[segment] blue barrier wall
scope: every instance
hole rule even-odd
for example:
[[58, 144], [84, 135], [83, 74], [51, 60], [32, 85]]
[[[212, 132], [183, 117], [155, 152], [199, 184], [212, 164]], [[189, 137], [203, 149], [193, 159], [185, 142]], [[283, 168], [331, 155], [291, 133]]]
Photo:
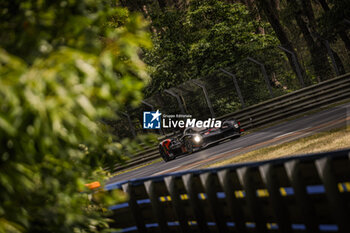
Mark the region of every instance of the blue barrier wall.
[[129, 195], [129, 201], [109, 207], [113, 212], [113, 220], [112, 227], [121, 229], [117, 232], [343, 232], [350, 233], [350, 171], [349, 150], [342, 150], [325, 153], [297, 156], [253, 163], [247, 163], [208, 169], [187, 171], [114, 183], [106, 186], [106, 190], [121, 189]]

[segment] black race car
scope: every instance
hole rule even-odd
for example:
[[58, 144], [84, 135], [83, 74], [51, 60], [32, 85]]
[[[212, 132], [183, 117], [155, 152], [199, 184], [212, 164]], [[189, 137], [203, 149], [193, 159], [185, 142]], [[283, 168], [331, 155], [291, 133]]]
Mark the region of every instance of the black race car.
[[243, 129], [240, 128], [240, 123], [235, 120], [225, 120], [220, 128], [187, 128], [180, 134], [174, 137], [163, 140], [159, 145], [159, 151], [161, 156], [165, 162], [176, 158], [176, 156], [187, 153], [190, 154], [194, 152], [207, 147], [211, 145], [227, 139], [231, 139], [237, 137], [239, 137]]

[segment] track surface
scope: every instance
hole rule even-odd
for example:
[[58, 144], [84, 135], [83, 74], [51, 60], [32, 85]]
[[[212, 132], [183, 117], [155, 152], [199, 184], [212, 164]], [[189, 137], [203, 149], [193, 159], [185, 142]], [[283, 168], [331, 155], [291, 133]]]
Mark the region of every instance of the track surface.
[[194, 153], [190, 155], [182, 155], [173, 160], [166, 163], [162, 161], [124, 173], [112, 177], [107, 183], [111, 183], [138, 178], [168, 173], [199, 168], [204, 165], [216, 162], [236, 156], [240, 154], [272, 145], [278, 144], [314, 134], [314, 133], [344, 126], [350, 124], [350, 104], [348, 103], [343, 105], [290, 121], [242, 136], [233, 140], [227, 141], [212, 147]]

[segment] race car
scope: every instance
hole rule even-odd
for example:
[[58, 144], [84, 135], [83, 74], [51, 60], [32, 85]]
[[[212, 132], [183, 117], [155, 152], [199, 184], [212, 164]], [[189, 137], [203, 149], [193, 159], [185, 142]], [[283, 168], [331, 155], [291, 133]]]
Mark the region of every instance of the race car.
[[167, 162], [176, 158], [176, 156], [184, 154], [189, 154], [207, 147], [213, 144], [223, 141], [227, 139], [231, 139], [240, 136], [243, 130], [240, 126], [240, 123], [235, 120], [225, 120], [220, 128], [197, 128], [195, 127], [187, 128], [181, 133], [175, 137], [166, 139], [159, 143], [159, 151], [161, 156], [165, 162]]

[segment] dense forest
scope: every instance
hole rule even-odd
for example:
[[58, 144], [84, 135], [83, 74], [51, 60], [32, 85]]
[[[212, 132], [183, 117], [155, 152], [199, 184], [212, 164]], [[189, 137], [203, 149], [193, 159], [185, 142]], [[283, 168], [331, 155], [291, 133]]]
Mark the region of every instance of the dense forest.
[[[338, 71], [341, 75], [348, 68], [349, 60], [350, 42], [348, 32], [349, 27], [350, 3], [345, 0], [304, 0], [253, 0], [231, 1], [210, 0], [206, 1], [196, 0], [161, 0], [155, 1], [140, 0], [136, 1], [121, 1], [122, 5], [127, 7], [132, 11], [140, 11], [150, 23], [154, 47], [151, 51], [144, 52], [144, 61], [150, 66], [151, 82], [147, 90], [147, 95], [175, 86], [189, 79], [206, 76], [222, 67], [231, 67], [237, 74], [248, 56], [259, 58], [265, 62], [272, 71], [282, 64], [280, 51], [276, 46], [280, 45], [298, 55], [298, 63], [302, 65], [302, 73], [308, 83], [327, 79], [335, 76], [335, 71], [328, 54], [327, 43], [329, 43], [337, 66]], [[294, 77], [285, 77], [281, 74], [277, 79], [288, 87], [295, 88], [288, 82]], [[291, 53], [284, 53], [291, 67], [295, 69]]]
[[[130, 140], [132, 135], [125, 116], [129, 116], [137, 132], [142, 131], [140, 120], [143, 110], [155, 107], [166, 113], [179, 112], [177, 101], [169, 92], [179, 96], [186, 112], [192, 113], [196, 117], [205, 117], [209, 115], [200, 85], [205, 86], [217, 116], [243, 108], [232, 81], [220, 68], [236, 75], [246, 106], [301, 88], [300, 76], [307, 86], [350, 71], [349, 50], [350, 1], [346, 0], [248, 0], [241, 1], [199, 0], [105, 0], [101, 1], [81, 0], [12, 0], [0, 2], [0, 232], [111, 232], [108, 206], [126, 199], [122, 193], [89, 190], [85, 184], [98, 180], [103, 185], [109, 174], [105, 169], [123, 161], [138, 148], [139, 142], [148, 143], [155, 139], [150, 135], [142, 135]], [[265, 64], [267, 81], [263, 79], [264, 73], [259, 64]], [[104, 122], [111, 123], [116, 131], [112, 132]], [[266, 82], [271, 84], [271, 92], [267, 89]]]

